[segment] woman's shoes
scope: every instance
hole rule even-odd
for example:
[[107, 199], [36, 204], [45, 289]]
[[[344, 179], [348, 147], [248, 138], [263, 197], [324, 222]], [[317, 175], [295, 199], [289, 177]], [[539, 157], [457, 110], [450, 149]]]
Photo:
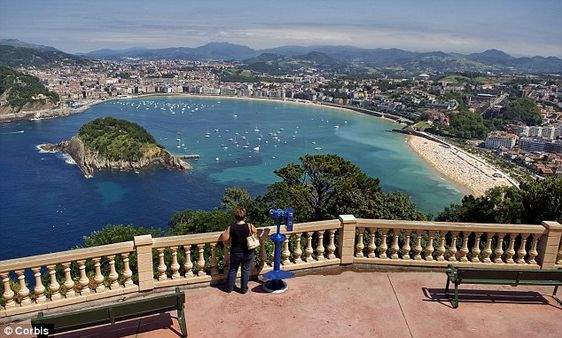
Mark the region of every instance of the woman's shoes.
[[248, 292], [248, 288], [244, 289], [241, 289], [240, 292], [242, 294], [246, 294]]

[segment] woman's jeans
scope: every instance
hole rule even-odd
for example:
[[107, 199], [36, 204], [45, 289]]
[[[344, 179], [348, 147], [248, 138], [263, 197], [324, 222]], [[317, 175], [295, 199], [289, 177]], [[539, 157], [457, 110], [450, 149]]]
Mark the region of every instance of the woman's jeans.
[[241, 265], [241, 290], [248, 290], [248, 283], [252, 265], [254, 261], [254, 257], [255, 255], [254, 251], [252, 251], [248, 253], [240, 252], [230, 252], [230, 264], [228, 274], [227, 288], [230, 292], [234, 289], [235, 281], [238, 269]]

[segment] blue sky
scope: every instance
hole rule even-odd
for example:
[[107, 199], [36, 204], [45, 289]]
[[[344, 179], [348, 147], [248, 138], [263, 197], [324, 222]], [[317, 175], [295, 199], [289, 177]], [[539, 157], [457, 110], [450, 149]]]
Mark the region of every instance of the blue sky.
[[482, 1], [458, 0], [376, 1], [348, 0], [212, 1], [129, 0], [123, 1], [90, 0], [86, 1], [36, 0], [0, 0], [0, 37], [50, 45], [69, 52], [82, 52], [102, 48], [197, 46], [213, 41], [224, 41], [242, 44], [255, 48], [264, 48], [282, 45], [352, 45], [362, 47], [400, 48], [418, 51], [439, 50], [461, 52], [473, 52], [493, 48], [501, 49], [514, 55], [547, 55], [562, 56], [562, 1], [558, 0], [494, 0]]

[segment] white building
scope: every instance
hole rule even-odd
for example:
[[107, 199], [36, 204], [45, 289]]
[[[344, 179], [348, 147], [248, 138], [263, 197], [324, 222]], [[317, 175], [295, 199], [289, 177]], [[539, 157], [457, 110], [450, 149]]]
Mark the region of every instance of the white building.
[[494, 149], [505, 148], [510, 149], [515, 146], [517, 140], [517, 136], [515, 135], [502, 132], [493, 132], [488, 135], [485, 141], [485, 147], [489, 149]]

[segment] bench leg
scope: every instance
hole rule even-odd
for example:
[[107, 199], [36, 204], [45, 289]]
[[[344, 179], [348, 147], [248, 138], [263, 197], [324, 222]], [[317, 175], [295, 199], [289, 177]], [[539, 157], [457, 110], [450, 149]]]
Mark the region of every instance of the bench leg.
[[178, 318], [178, 323], [179, 323], [182, 336], [183, 337], [187, 337], [187, 333], [185, 315], [183, 306], [177, 310]]
[[451, 304], [453, 308], [458, 308], [459, 299], [458, 294], [458, 283], [455, 283], [454, 296], [452, 300], [451, 299]]
[[554, 289], [553, 295], [556, 295], [558, 290], [558, 287], [560, 286], [556, 285]]

